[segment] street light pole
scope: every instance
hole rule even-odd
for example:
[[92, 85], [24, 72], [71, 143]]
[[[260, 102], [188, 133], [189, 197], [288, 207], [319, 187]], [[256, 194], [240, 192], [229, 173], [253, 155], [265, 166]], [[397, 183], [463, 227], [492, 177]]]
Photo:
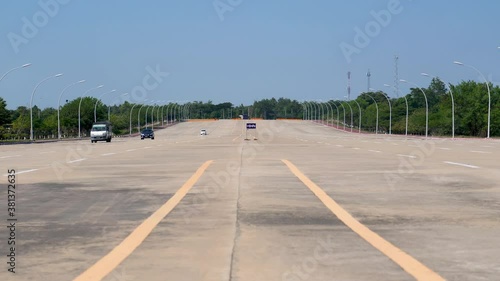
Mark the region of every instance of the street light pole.
[[[405, 136], [407, 136], [408, 132], [408, 102], [406, 96], [407, 95], [402, 96], [404, 97], [406, 106], [406, 121], [405, 132]], [[400, 91], [397, 89], [393, 86], [388, 84], [384, 84], [385, 87], [390, 87], [397, 91]]]
[[32, 104], [34, 95], [37, 89], [41, 84], [50, 79], [59, 77], [63, 75], [64, 74], [57, 74], [48, 77], [39, 82], [35, 87], [32, 93], [30, 101], [30, 140], [33, 141], [33, 123], [32, 108]]
[[326, 102], [327, 107], [328, 105], [327, 110], [327, 126], [329, 126], [328, 115], [328, 107], [330, 110], [330, 114], [332, 122], [332, 126], [333, 124], [333, 109], [330, 104], [331, 103]]
[[379, 110], [378, 105], [375, 99], [374, 98], [374, 97], [367, 93], [364, 93], [368, 96], [374, 101], [376, 108], [376, 134], [378, 134], [379, 128]]
[[132, 114], [134, 107], [138, 105], [139, 104], [134, 104], [131, 109], [130, 111], [129, 124], [129, 136], [133, 135], [132, 134]]
[[[445, 82], [445, 84], [447, 84], [450, 92], [452, 105], [452, 138], [455, 138], [455, 117], [454, 96], [450, 85], [448, 85], [448, 83]], [[425, 73], [421, 73], [422, 76], [431, 77], [429, 74]]]
[[465, 66], [473, 69], [474, 70], [482, 77], [486, 84], [488, 93], [488, 111], [487, 138], [490, 138], [490, 130], [491, 112], [491, 94], [488, 80], [486, 78], [483, 74], [482, 72], [481, 72], [475, 67], [471, 65], [468, 65], [458, 61], [454, 61], [453, 63], [460, 66]]
[[346, 114], [345, 110], [346, 111], [344, 106], [343, 106], [342, 102], [339, 102], [339, 103], [343, 109], [343, 129], [345, 132], [346, 118]]
[[[337, 105], [332, 101], [331, 104], [332, 104], [336, 107], [337, 115], [337, 129], [339, 129], [339, 109]], [[333, 126], [333, 121], [332, 124]], [[328, 103], [330, 103], [329, 101]]]
[[310, 102], [306, 101], [304, 101], [304, 103], [306, 107], [306, 116], [305, 120], [310, 121], [311, 119], [312, 110], [311, 107]]
[[93, 90], [95, 90], [103, 87], [103, 85], [100, 85], [96, 87], [88, 90], [80, 96], [80, 100], [78, 110], [78, 138], [81, 138], [81, 119], [80, 117], [81, 105], [83, 97], [88, 93]]
[[151, 124], [153, 130], [154, 128], [154, 111], [156, 106], [159, 106], [157, 105], [153, 105], [153, 107], [151, 113]]
[[421, 87], [420, 87], [416, 84], [403, 79], [401, 79], [400, 82], [406, 83], [415, 86], [421, 91], [424, 96], [426, 105], [426, 130], [425, 135], [427, 139], [428, 136], [428, 119], [429, 115], [428, 108], [428, 102], [427, 97], [425, 93]]
[[[159, 101], [159, 104], [157, 110], [157, 119], [159, 123], [159, 126], [163, 126], [163, 108], [165, 105], [166, 100], [161, 100], [163, 101]], [[160, 108], [161, 110], [161, 116], [160, 113]], [[161, 118], [161, 120], [158, 119]]]
[[60, 101], [64, 92], [71, 87], [78, 84], [83, 83], [86, 81], [84, 80], [80, 80], [80, 81], [73, 83], [69, 85], [62, 90], [58, 100], [58, 108], [57, 112], [58, 126], [58, 139], [61, 139], [60, 119]]
[[[170, 102], [167, 106], [166, 110], [167, 126], [171, 123], [173, 122], [169, 122], [169, 119], [172, 119], [172, 112], [175, 104], [172, 102]], [[170, 109], [170, 111], [169, 111], [169, 107]], [[169, 112], [171, 113], [169, 115]], [[172, 108], [170, 108], [171, 107], [172, 105]]]
[[359, 111], [359, 132], [357, 133], [361, 133], [361, 124], [362, 116], [360, 104], [355, 100], [351, 100], [353, 101], [358, 105]]
[[375, 93], [379, 93], [385, 97], [388, 102], [389, 106], [389, 115], [390, 113], [389, 120], [389, 135], [392, 135], [392, 107], [390, 99], [387, 94], [383, 93], [385, 92], [378, 91], [372, 88], [369, 89]]
[[82, 106], [82, 101], [83, 97], [91, 91], [96, 90], [100, 88], [104, 87], [104, 85], [100, 85], [96, 87], [89, 90], [88, 90], [80, 96], [80, 102], [78, 104], [78, 138], [81, 138], [81, 133], [80, 118], [80, 109]]
[[324, 110], [325, 112], [322, 101], [320, 100], [319, 99], [320, 103], [319, 101], [318, 105], [320, 108], [320, 118], [321, 124], [324, 124]]
[[349, 106], [351, 113], [351, 123], [350, 128], [351, 126], [351, 133], [353, 130], [353, 112], [352, 108], [349, 103], [345, 102], [343, 103], [345, 103]]
[[313, 121], [314, 115], [313, 115], [314, 113], [313, 102], [309, 101], [308, 103], [307, 101], [308, 109], [308, 119], [309, 121]]
[[138, 116], [138, 127], [137, 125], [138, 129], [138, 132], [142, 131], [140, 129], [141, 126], [140, 123], [140, 113], [142, 109], [145, 105], [146, 104], [142, 104], [140, 108], [139, 107]]
[[[145, 118], [145, 122], [146, 122], [145, 126], [146, 124], [146, 130], [148, 127], [148, 122], [147, 115], [148, 111], [151, 106], [152, 105], [150, 105], [146, 107]], [[155, 103], [153, 102], [155, 101], [151, 102], [151, 103]]]
[[94, 107], [94, 122], [98, 122], [96, 120], [96, 111], [97, 105], [103, 96], [105, 95], [116, 91], [115, 89], [111, 90], [110, 92], [106, 92], [101, 95], [100, 96], [97, 100]]
[[10, 73], [16, 70], [27, 67], [31, 66], [31, 63], [26, 63], [28, 64], [25, 64], [21, 66], [16, 67], [9, 70], [0, 77], [0, 81], [1, 81]]

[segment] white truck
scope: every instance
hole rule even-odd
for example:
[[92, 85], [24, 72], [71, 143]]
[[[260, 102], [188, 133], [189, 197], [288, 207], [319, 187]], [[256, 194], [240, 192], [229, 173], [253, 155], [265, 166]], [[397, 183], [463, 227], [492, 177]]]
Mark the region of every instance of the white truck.
[[111, 140], [113, 136], [112, 130], [112, 126], [110, 122], [97, 122], [93, 124], [90, 135], [91, 135], [91, 143], [95, 143], [98, 141], [102, 141], [111, 142]]

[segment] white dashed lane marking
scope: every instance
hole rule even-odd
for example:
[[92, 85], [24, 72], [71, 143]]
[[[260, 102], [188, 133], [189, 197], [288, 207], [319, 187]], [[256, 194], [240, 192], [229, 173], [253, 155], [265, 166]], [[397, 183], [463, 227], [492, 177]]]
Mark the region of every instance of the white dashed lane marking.
[[472, 153], [488, 154], [492, 153], [491, 152], [483, 151], [469, 151]]
[[[16, 175], [21, 174], [32, 172], [39, 170], [40, 169], [32, 169], [28, 170], [20, 171], [16, 171], [15, 175], [16, 173]], [[4, 176], [8, 176], [10, 174], [4, 174], [6, 175], [2, 175]]]
[[417, 157], [416, 156], [410, 155], [397, 154], [397, 156], [411, 158], [413, 159]]
[[444, 163], [452, 165], [460, 166], [474, 169], [479, 169], [480, 167], [472, 165], [461, 163], [446, 161], [444, 161]]
[[8, 158], [19, 157], [23, 155], [11, 155], [9, 156], [4, 156], [0, 157], [0, 159], [4, 159]]
[[80, 162], [86, 160], [86, 158], [80, 158], [82, 159], [71, 160], [73, 161], [69, 161], [66, 163], [70, 163], [71, 165], [71, 163]]

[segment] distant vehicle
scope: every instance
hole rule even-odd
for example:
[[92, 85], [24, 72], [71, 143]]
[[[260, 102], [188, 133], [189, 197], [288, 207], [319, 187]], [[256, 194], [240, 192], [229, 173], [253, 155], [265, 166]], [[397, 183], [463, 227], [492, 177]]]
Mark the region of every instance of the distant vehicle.
[[207, 133], [205, 129], [201, 129], [200, 131], [200, 135], [207, 135]]
[[141, 140], [144, 140], [144, 138], [151, 138], [149, 139], [154, 140], [154, 131], [151, 129], [144, 129], [141, 133]]
[[90, 135], [91, 135], [91, 143], [95, 143], [98, 141], [102, 141], [111, 142], [111, 140], [113, 136], [112, 130], [112, 126], [110, 122], [104, 121], [106, 122], [97, 122], [93, 124]]

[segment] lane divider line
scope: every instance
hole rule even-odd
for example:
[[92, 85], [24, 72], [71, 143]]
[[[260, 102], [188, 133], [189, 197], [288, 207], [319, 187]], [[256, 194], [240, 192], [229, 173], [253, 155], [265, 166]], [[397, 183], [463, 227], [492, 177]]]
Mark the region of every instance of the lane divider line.
[[66, 162], [70, 164], [71, 163], [73, 163], [83, 161], [87, 159], [88, 158], [83, 158], [74, 160]]
[[183, 185], [167, 202], [158, 209], [149, 217], [145, 220], [127, 237], [117, 246], [93, 265], [80, 275], [73, 280], [75, 281], [91, 281], [101, 280], [110, 273], [141, 245], [142, 243], [154, 229], [177, 205], [184, 197], [204, 173], [207, 168], [214, 162], [210, 160], [201, 165], [197, 170]]
[[469, 151], [472, 153], [488, 154], [491, 154], [491, 152], [483, 151]]
[[[32, 172], [40, 170], [38, 169], [29, 169], [31, 170], [17, 171], [16, 170], [16, 174], [20, 174]], [[5, 174], [2, 176], [7, 176], [10, 174]]]
[[479, 169], [480, 167], [472, 165], [462, 163], [446, 161], [442, 161], [447, 164], [459, 166], [475, 169]]
[[13, 157], [19, 157], [23, 155], [11, 155], [9, 156], [4, 156], [0, 157], [0, 159], [12, 158]]
[[409, 155], [397, 154], [397, 156], [401, 157], [405, 157], [415, 159], [416, 157], [417, 156]]
[[353, 216], [344, 209], [325, 192], [298, 169], [294, 164], [287, 160], [282, 160], [283, 163], [289, 168], [291, 172], [305, 184], [322, 202], [332, 213], [348, 227], [370, 244], [392, 260], [403, 269], [417, 280], [428, 281], [444, 281], [445, 279], [423, 264], [374, 232], [354, 218]]

